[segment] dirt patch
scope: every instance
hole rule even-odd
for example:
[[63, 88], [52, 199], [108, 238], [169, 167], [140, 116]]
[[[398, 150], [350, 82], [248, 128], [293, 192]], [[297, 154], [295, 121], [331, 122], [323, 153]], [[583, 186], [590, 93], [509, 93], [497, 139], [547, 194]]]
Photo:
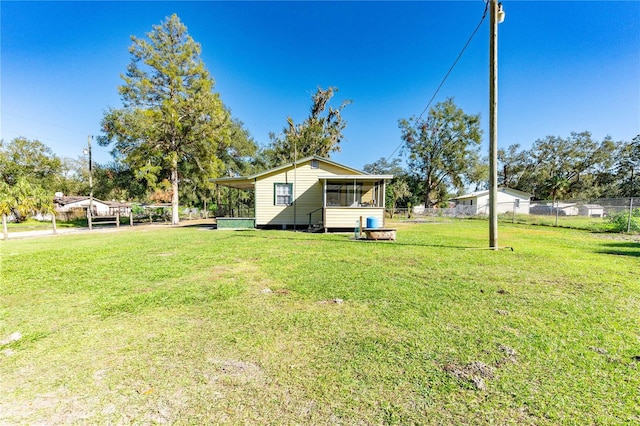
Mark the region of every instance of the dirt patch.
[[[0, 424], [88, 424], [90, 418], [94, 416], [92, 409], [96, 401], [94, 397], [72, 395], [63, 387], [45, 394], [37, 395], [26, 404], [8, 403], [0, 402]], [[39, 416], [42, 412], [46, 412], [46, 420]]]
[[466, 365], [448, 364], [443, 367], [444, 371], [459, 380], [470, 385], [477, 390], [486, 390], [486, 380], [494, 378], [496, 369], [501, 367], [507, 363], [514, 363], [518, 361], [516, 359], [517, 353], [513, 348], [499, 343], [498, 349], [504, 356], [495, 363], [495, 366], [491, 366], [479, 361], [474, 361]]
[[514, 349], [505, 345], [501, 344], [497, 347], [505, 356], [496, 362], [496, 367], [498, 368], [502, 367], [505, 363], [516, 363], [517, 361], [516, 357], [517, 353]]
[[621, 241], [638, 242], [640, 243], [640, 234], [636, 235], [620, 234], [598, 234], [599, 238], [617, 241]]
[[504, 353], [507, 357], [511, 357], [515, 358], [515, 357], [517, 354], [515, 350], [514, 349], [502, 344], [501, 343], [498, 347], [500, 351]]
[[272, 294], [283, 296], [289, 295], [290, 294], [290, 290], [283, 288], [273, 290], [267, 287], [259, 291], [261, 292], [259, 293], [267, 295]]
[[3, 346], [8, 345], [21, 339], [23, 335], [19, 332], [15, 332], [8, 336], [4, 339], [0, 340], [0, 346]]
[[588, 349], [601, 355], [607, 355], [608, 353], [609, 352], [605, 349], [597, 347], [591, 346]]
[[494, 376], [494, 368], [479, 361], [475, 361], [465, 365], [448, 364], [444, 366], [444, 370], [452, 376], [464, 382], [471, 384], [476, 390], [485, 390], [486, 386], [485, 379], [492, 379]]
[[204, 375], [209, 381], [216, 382], [220, 381], [225, 382], [231, 382], [236, 385], [247, 384], [251, 383], [256, 384], [260, 384], [264, 383], [265, 377], [264, 373], [260, 367], [256, 364], [249, 362], [237, 360], [230, 360], [208, 359], [213, 369]]

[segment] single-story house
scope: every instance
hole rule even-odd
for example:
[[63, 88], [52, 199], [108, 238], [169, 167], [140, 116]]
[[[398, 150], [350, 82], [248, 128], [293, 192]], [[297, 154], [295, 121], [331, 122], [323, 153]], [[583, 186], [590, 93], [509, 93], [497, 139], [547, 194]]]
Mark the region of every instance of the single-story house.
[[[531, 194], [517, 190], [505, 187], [501, 187], [497, 189], [497, 213], [513, 213], [528, 214], [530, 202]], [[456, 204], [455, 208], [458, 213], [472, 216], [479, 215], [489, 215], [489, 190], [483, 190], [470, 193], [452, 199]]]
[[[323, 157], [311, 156], [251, 176], [218, 178], [210, 180], [220, 186], [254, 191], [254, 218], [245, 218], [245, 223], [238, 222], [238, 218], [217, 218], [218, 228], [231, 227], [253, 227], [258, 228], [299, 229], [314, 228], [324, 230], [354, 229], [362, 216], [364, 222], [368, 219], [380, 226], [384, 226], [385, 206], [385, 190], [386, 182], [392, 179], [393, 175], [372, 175]], [[224, 225], [227, 219], [230, 225]]]
[[77, 218], [86, 217], [90, 203], [92, 207], [92, 217], [114, 217], [119, 214], [121, 216], [128, 216], [131, 211], [131, 205], [127, 203], [116, 201], [103, 201], [94, 197], [91, 201], [89, 196], [64, 196], [60, 193], [56, 193], [54, 200], [54, 206], [57, 216], [65, 220], [72, 220]]
[[578, 207], [576, 203], [555, 202], [550, 202], [546, 203], [540, 203], [532, 204], [530, 208], [530, 214], [541, 215], [556, 215], [556, 211], [558, 216], [577, 216], [579, 212]]
[[584, 204], [579, 206], [578, 207], [578, 211], [580, 216], [597, 217], [604, 217], [604, 210], [603, 206], [596, 204]]
[[61, 213], [68, 213], [76, 209], [83, 209], [86, 211], [89, 207], [91, 201], [92, 209], [93, 216], [107, 215], [111, 214], [112, 208], [108, 203], [94, 197], [92, 201], [89, 196], [58, 196], [53, 199], [56, 212]]

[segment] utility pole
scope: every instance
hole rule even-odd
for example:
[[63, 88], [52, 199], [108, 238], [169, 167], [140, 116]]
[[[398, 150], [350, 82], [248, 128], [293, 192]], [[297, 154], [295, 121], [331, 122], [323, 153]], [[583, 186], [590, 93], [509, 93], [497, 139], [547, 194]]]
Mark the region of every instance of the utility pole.
[[294, 141], [294, 180], [291, 197], [292, 197], [293, 209], [293, 226], [294, 232], [297, 232], [297, 201], [295, 196], [297, 188], [297, 145], [296, 138]]
[[93, 197], [93, 193], [92, 170], [92, 160], [91, 141], [92, 137], [90, 134], [88, 137], [88, 147], [84, 151], [84, 155], [88, 155], [89, 165], [89, 179], [90, 193], [88, 214], [87, 214], [89, 230], [92, 230], [92, 217]]
[[498, 24], [504, 21], [504, 12], [502, 9], [502, 4], [493, 0], [489, 0], [490, 26], [489, 81], [490, 102], [489, 109], [490, 120], [489, 139], [489, 229], [489, 248], [498, 251], [497, 188], [497, 141], [498, 137], [497, 126], [497, 94], [498, 84], [497, 80], [498, 68], [497, 64], [498, 50], [498, 44], [497, 40], [498, 32]]
[[633, 199], [634, 191], [633, 193], [634, 187], [633, 185], [634, 181], [634, 169], [635, 168], [631, 167], [631, 171], [630, 192], [630, 196], [629, 213], [627, 227], [627, 233], [631, 233], [631, 220], [633, 213]]

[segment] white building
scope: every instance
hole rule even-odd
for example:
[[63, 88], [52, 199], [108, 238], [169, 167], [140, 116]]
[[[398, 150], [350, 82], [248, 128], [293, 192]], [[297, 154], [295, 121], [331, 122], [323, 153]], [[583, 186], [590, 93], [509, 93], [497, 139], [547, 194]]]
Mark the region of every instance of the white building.
[[[505, 187], [500, 187], [497, 191], [497, 214], [506, 213], [529, 214], [529, 210], [531, 194]], [[489, 190], [484, 190], [463, 195], [452, 199], [456, 204], [456, 210], [458, 214], [463, 214], [472, 216], [479, 215], [489, 215]]]
[[556, 202], [543, 202], [541, 203], [536, 203], [531, 205], [530, 210], [530, 214], [535, 215], [552, 215], [565, 216], [577, 216], [579, 213], [579, 209], [576, 203]]
[[[90, 203], [90, 197], [86, 196], [64, 196], [60, 197], [54, 197], [54, 203], [56, 212], [61, 213], [67, 213], [75, 209], [82, 209], [87, 210]], [[95, 198], [92, 199], [92, 211], [94, 216], [105, 216], [110, 214], [111, 210], [111, 206], [105, 202]]]
[[594, 217], [604, 217], [604, 210], [603, 206], [596, 204], [586, 204], [578, 206], [579, 215], [583, 216]]

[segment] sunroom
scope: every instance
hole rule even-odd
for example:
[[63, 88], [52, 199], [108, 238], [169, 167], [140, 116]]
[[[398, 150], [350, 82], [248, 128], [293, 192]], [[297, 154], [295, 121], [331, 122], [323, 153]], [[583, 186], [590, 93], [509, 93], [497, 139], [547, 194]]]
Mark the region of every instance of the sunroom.
[[322, 221], [326, 228], [352, 228], [359, 225], [361, 220], [369, 219], [375, 223], [384, 224], [385, 202], [385, 183], [393, 176], [381, 175], [337, 175], [335, 176], [319, 176], [319, 180], [323, 190], [323, 200], [322, 207], [324, 217]]

